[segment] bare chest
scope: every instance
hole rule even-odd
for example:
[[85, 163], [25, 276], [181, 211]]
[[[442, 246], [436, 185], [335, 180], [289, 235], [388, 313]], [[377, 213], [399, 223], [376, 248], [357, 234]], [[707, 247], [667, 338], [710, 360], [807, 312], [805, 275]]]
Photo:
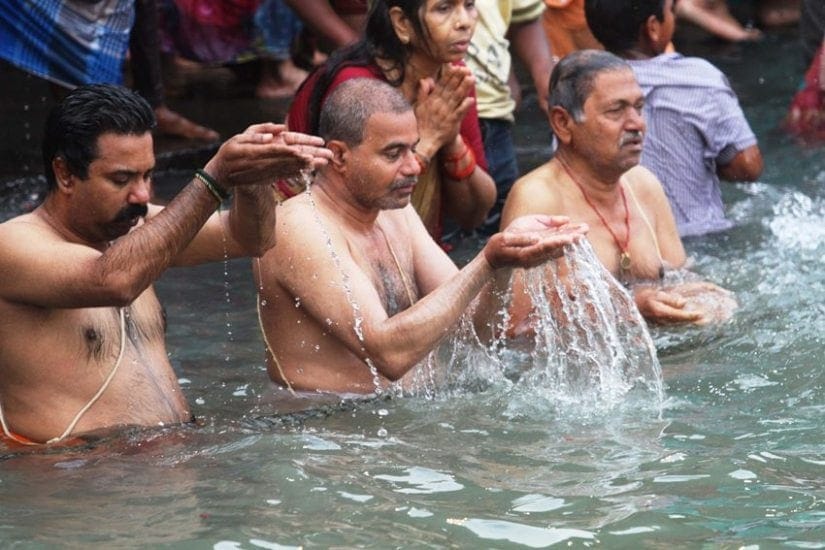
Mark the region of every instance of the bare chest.
[[362, 238], [351, 244], [351, 249], [356, 262], [364, 273], [370, 278], [388, 315], [391, 316], [409, 308], [418, 300], [418, 291], [415, 282], [411, 248], [405, 243], [398, 243], [392, 244], [380, 234], [371, 238]]
[[165, 315], [152, 289], [148, 289], [140, 297], [127, 307], [122, 308], [106, 307], [46, 310], [39, 308], [3, 306], [4, 317], [10, 322], [0, 326], [0, 339], [2, 346], [0, 353], [0, 367], [4, 373], [13, 376], [15, 371], [30, 372], [43, 368], [51, 370], [55, 374], [59, 374], [63, 367], [74, 370], [79, 365], [86, 365], [92, 370], [97, 366], [108, 364], [120, 353], [121, 348], [139, 355], [158, 347], [162, 348], [165, 331]]

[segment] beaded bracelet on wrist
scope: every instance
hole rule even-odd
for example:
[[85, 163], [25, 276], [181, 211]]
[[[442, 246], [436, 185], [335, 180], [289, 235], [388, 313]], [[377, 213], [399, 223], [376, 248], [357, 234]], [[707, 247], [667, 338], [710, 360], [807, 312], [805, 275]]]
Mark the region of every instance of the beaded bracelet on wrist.
[[195, 171], [195, 178], [201, 181], [216, 200], [220, 206], [220, 204], [229, 197], [229, 193], [219, 185], [217, 181], [205, 171], [201, 169]]

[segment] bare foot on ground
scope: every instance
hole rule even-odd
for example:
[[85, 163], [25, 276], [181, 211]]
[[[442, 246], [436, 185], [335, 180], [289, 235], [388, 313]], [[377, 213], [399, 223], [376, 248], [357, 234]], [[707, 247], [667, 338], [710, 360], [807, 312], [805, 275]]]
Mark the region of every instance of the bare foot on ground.
[[157, 131], [162, 134], [194, 140], [207, 141], [218, 141], [219, 135], [216, 131], [198, 124], [173, 111], [164, 105], [154, 108], [155, 115], [157, 120]]
[[263, 99], [278, 99], [293, 96], [297, 89], [308, 75], [308, 73], [294, 65], [291, 60], [279, 60], [275, 61], [264, 61], [262, 72], [259, 82], [256, 89], [256, 97]]

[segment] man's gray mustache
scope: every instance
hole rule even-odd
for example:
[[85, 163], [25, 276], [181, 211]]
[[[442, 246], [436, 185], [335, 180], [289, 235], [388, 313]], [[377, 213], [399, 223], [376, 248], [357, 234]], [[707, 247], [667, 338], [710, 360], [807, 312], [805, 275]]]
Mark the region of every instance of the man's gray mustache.
[[620, 146], [624, 146], [633, 141], [639, 140], [643, 139], [643, 133], [640, 131], [632, 131], [623, 133], [620, 142]]
[[417, 184], [417, 176], [408, 176], [410, 177], [405, 177], [401, 179], [394, 181], [391, 187], [391, 190], [395, 190], [404, 187], [406, 187]]

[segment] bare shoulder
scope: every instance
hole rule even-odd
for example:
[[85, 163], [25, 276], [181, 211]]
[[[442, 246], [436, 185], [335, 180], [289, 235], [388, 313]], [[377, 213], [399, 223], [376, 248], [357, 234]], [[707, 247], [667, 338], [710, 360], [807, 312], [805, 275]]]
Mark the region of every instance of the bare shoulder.
[[637, 199], [644, 204], [655, 208], [658, 213], [663, 209], [670, 210], [670, 206], [661, 181], [657, 178], [655, 174], [643, 166], [638, 165], [625, 172], [624, 177], [625, 180], [632, 190]]
[[48, 225], [32, 213], [18, 216], [0, 224], [0, 248], [7, 251], [20, 248], [24, 249], [34, 246], [64, 242], [66, 241]]
[[305, 193], [284, 202], [278, 209], [276, 220], [276, 244], [261, 258], [264, 262], [278, 265], [280, 269], [292, 264], [300, 258], [311, 262], [319, 256], [329, 256], [331, 247], [339, 253], [343, 251], [342, 247], [346, 246], [340, 230], [340, 223], [334, 219], [334, 215], [326, 212], [314, 205], [311, 198]]
[[644, 202], [653, 201], [666, 201], [667, 199], [662, 184], [656, 175], [646, 168], [640, 165], [638, 165], [626, 172], [623, 177], [634, 193], [638, 198]]
[[421, 218], [411, 204], [403, 208], [395, 210], [386, 210], [381, 213], [383, 219], [387, 220], [391, 223], [393, 227], [410, 235], [421, 234], [429, 234]]
[[515, 182], [509, 194], [505, 205], [503, 221], [509, 222], [516, 217], [528, 214], [555, 214], [559, 213], [562, 196], [556, 183], [557, 174], [549, 161], [524, 175]]
[[283, 242], [290, 243], [300, 246], [306, 246], [309, 242], [317, 239], [319, 235], [333, 231], [338, 225], [334, 219], [330, 219], [330, 215], [318, 208], [312, 201], [311, 197], [306, 194], [302, 194], [284, 202], [278, 209], [276, 221], [277, 233], [277, 242], [276, 247]]
[[[310, 197], [307, 193], [303, 193], [285, 201], [278, 206], [277, 214], [278, 226], [289, 228], [294, 225], [304, 223], [308, 223], [310, 219], [315, 218], [318, 214], [313, 207], [312, 201]], [[312, 217], [307, 220], [307, 216]]]
[[647, 213], [656, 229], [663, 256], [674, 266], [682, 265], [684, 261], [684, 253], [670, 204], [659, 179], [649, 170], [641, 166], [637, 166], [627, 172], [624, 177], [627, 184], [631, 189], [640, 206]]

